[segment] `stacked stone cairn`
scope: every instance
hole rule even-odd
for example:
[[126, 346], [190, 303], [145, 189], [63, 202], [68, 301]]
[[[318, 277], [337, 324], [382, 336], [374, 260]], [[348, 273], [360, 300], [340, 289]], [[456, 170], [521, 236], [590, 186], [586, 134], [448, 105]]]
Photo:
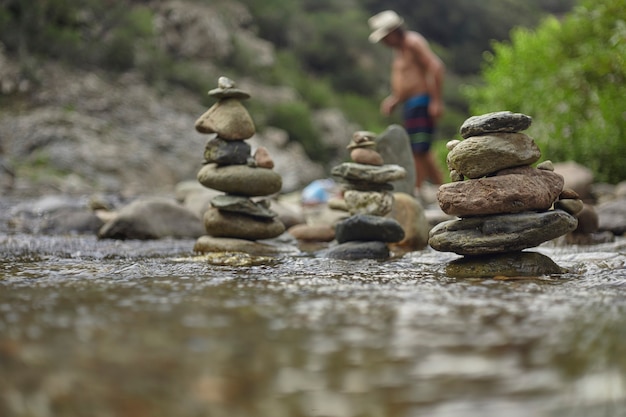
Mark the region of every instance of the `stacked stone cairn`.
[[208, 236], [199, 237], [194, 248], [196, 252], [215, 252], [231, 250], [252, 251], [260, 248], [250, 243], [257, 240], [274, 238], [283, 233], [285, 228], [282, 222], [277, 219], [277, 213], [272, 211], [267, 197], [280, 191], [282, 186], [282, 177], [273, 170], [273, 162], [266, 149], [260, 146], [252, 156], [250, 145], [245, 141], [255, 135], [255, 127], [251, 117], [241, 101], [250, 97], [248, 93], [237, 88], [234, 82], [226, 77], [219, 77], [218, 87], [208, 92], [210, 96], [219, 100], [195, 122], [196, 131], [210, 135], [204, 151], [204, 165], [197, 174], [198, 181], [205, 187], [226, 193], [214, 197], [204, 215], [204, 226]]
[[376, 150], [375, 134], [367, 131], [359, 131], [354, 133], [351, 141], [347, 147], [350, 151], [351, 162], [345, 162], [333, 168], [331, 174], [341, 182], [344, 189], [343, 194], [346, 210], [350, 213], [349, 217], [335, 223], [335, 238], [338, 244], [328, 250], [327, 256], [331, 258], [352, 260], [361, 259], [387, 259], [391, 256], [388, 244], [401, 241], [405, 235], [403, 228], [395, 219], [384, 217], [392, 211], [394, 200], [392, 182], [404, 178], [406, 172], [404, 168], [398, 165], [390, 164], [385, 165], [382, 157]]
[[[430, 231], [429, 245], [436, 250], [455, 253], [469, 257], [483, 255], [508, 254], [522, 251], [571, 232], [577, 225], [576, 215], [584, 207], [574, 190], [564, 189], [564, 177], [554, 172], [551, 161], [544, 161], [535, 168], [531, 166], [540, 159], [541, 153], [533, 138], [521, 132], [530, 127], [532, 118], [523, 114], [503, 111], [468, 118], [461, 126], [460, 134], [464, 141], [454, 140], [447, 144], [448, 149], [447, 162], [452, 182], [440, 186], [437, 196], [439, 205], [445, 213], [459, 217], [439, 224]], [[553, 269], [548, 261], [544, 270], [533, 268], [527, 273], [535, 275], [561, 272], [557, 267]], [[531, 265], [537, 264], [536, 259], [512, 258], [507, 255], [504, 264], [519, 262]], [[497, 270], [488, 273], [499, 275]], [[487, 262], [494, 260], [492, 255]]]

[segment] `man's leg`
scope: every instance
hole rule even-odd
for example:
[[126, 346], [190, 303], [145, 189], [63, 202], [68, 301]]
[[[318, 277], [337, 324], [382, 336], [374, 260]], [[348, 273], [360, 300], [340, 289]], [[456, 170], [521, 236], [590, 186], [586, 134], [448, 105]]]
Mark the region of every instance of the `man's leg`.
[[428, 180], [433, 184], [438, 186], [443, 183], [442, 175], [437, 165], [433, 155], [430, 151], [425, 152], [414, 152], [413, 155], [414, 163], [416, 171], [416, 187], [420, 189], [424, 181]]

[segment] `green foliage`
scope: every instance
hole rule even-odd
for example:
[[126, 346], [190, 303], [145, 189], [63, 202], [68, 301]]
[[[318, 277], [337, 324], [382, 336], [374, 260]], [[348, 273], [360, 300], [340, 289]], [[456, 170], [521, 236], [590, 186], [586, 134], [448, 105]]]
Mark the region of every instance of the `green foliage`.
[[326, 158], [326, 153], [323, 145], [319, 138], [319, 133], [312, 122], [311, 112], [307, 104], [303, 102], [292, 102], [275, 105], [271, 108], [268, 115], [267, 124], [273, 126], [283, 129], [289, 134], [289, 139], [298, 142], [303, 146], [307, 154], [312, 158], [323, 162]]
[[552, 18], [545, 19], [536, 31], [520, 28], [512, 32], [510, 43], [494, 43], [494, 54], [487, 55], [487, 63], [483, 71], [484, 85], [465, 88], [471, 104], [472, 113], [477, 114], [500, 110], [508, 110], [525, 113], [534, 118], [530, 132], [542, 150], [543, 157], [556, 161], [574, 160], [592, 169], [599, 181], [617, 182], [626, 179], [626, 93], [626, 11], [622, 0], [586, 0], [562, 21]]

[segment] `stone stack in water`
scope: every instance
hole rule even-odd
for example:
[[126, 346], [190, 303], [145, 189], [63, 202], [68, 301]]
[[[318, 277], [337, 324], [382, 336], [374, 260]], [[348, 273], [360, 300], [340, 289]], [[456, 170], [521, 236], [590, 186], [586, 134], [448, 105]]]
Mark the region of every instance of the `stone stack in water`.
[[[198, 181], [205, 187], [225, 192], [211, 199], [211, 207], [204, 213], [204, 225], [208, 236], [201, 237], [197, 242], [194, 249], [199, 252], [206, 252], [241, 249], [246, 252], [252, 247], [249, 241], [273, 238], [283, 233], [286, 227], [276, 218], [277, 214], [270, 210], [268, 196], [280, 191], [282, 186], [282, 177], [273, 170], [273, 162], [265, 148], [259, 147], [252, 156], [251, 146], [245, 141], [255, 134], [255, 126], [246, 108], [242, 104], [240, 100], [250, 98], [249, 94], [237, 88], [232, 80], [221, 76], [218, 81], [218, 88], [209, 91], [209, 95], [219, 100], [195, 122], [195, 127], [198, 132], [211, 135], [204, 150], [204, 165], [197, 174]], [[232, 241], [240, 238], [243, 242]]]
[[331, 173], [345, 185], [343, 195], [346, 208], [351, 216], [335, 224], [335, 235], [338, 245], [328, 251], [327, 256], [340, 259], [387, 259], [390, 255], [387, 244], [401, 241], [404, 237], [404, 230], [397, 220], [383, 217], [392, 211], [394, 199], [392, 182], [404, 178], [406, 171], [402, 166], [389, 164], [385, 165], [382, 157], [376, 150], [375, 133], [360, 131], [355, 133], [348, 147], [352, 161], [343, 163], [333, 168]]
[[447, 161], [452, 182], [439, 187], [437, 198], [443, 212], [460, 218], [441, 223], [430, 231], [429, 243], [434, 249], [464, 255], [479, 255], [508, 253], [530, 248], [563, 235], [575, 229], [577, 221], [574, 215], [582, 209], [582, 201], [570, 190], [563, 190], [564, 178], [553, 171], [552, 165], [548, 160], [534, 168], [530, 165], [540, 160], [541, 153], [533, 139], [521, 131], [528, 129], [532, 121], [528, 115], [504, 111], [471, 117], [464, 122], [459, 131], [464, 141], [449, 141]]

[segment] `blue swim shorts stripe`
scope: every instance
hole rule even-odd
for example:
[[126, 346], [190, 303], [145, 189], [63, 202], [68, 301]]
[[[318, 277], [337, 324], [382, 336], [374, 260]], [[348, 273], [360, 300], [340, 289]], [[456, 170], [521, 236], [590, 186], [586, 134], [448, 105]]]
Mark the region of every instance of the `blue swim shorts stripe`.
[[414, 152], [425, 152], [429, 150], [433, 139], [434, 127], [433, 121], [428, 114], [428, 109], [429, 97], [426, 95], [419, 95], [411, 98], [406, 101], [403, 108], [404, 126], [410, 138], [412, 148]]

